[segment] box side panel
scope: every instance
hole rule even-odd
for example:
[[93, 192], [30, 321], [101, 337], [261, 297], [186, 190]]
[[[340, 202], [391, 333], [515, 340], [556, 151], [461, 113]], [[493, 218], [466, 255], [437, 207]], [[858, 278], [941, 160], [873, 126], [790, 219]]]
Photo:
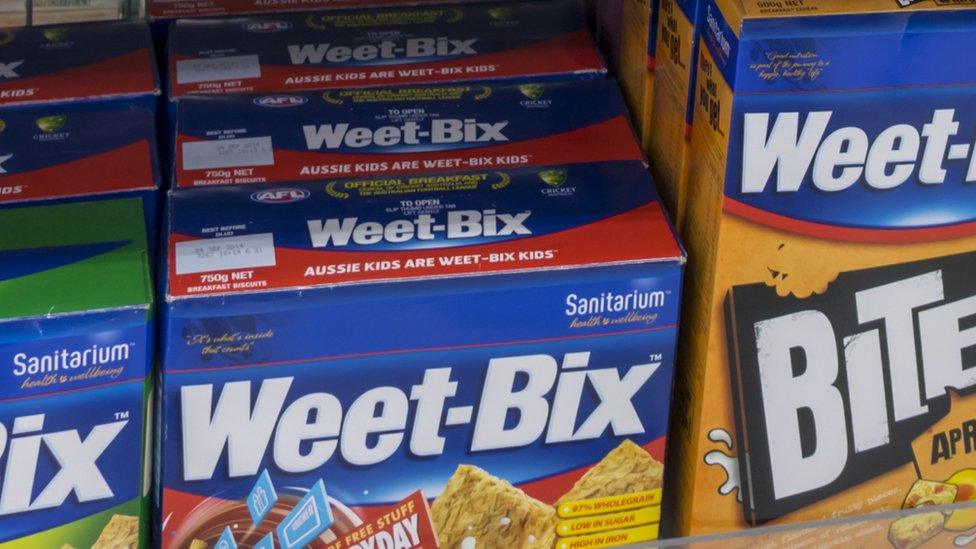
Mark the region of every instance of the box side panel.
[[656, 121], [650, 127], [649, 156], [651, 167], [669, 211], [676, 216], [680, 214], [680, 185], [682, 181], [689, 136], [688, 124], [690, 120], [689, 112], [697, 37], [696, 33], [697, 1], [661, 0], [656, 50], [654, 96], [652, 110]]
[[[692, 158], [682, 238], [692, 258], [687, 275], [685, 297], [685, 324], [688, 328], [682, 331], [680, 365], [675, 394], [675, 414], [672, 421], [672, 453], [669, 460], [678, 467], [670, 491], [676, 523], [676, 535], [687, 535], [707, 531], [705, 524], [715, 520], [717, 510], [709, 507], [708, 500], [717, 486], [730, 489], [720, 478], [723, 473], [715, 467], [705, 466], [702, 457], [703, 450], [719, 450], [723, 439], [732, 444], [731, 436], [710, 432], [716, 417], [728, 417], [726, 409], [707, 395], [706, 389], [715, 367], [708, 362], [714, 339], [721, 328], [715, 321], [713, 302], [717, 252], [721, 232], [722, 184], [726, 176], [733, 98], [731, 88], [723, 75], [722, 65], [706, 42], [699, 52], [695, 120], [691, 148]], [[714, 452], [713, 459], [722, 455]]]
[[180, 101], [175, 156], [176, 182], [181, 187], [305, 180], [385, 174], [518, 167], [603, 161], [643, 160], [643, 154], [635, 138], [625, 105], [614, 81], [596, 80], [573, 85], [536, 83], [517, 86], [446, 86], [414, 88], [391, 88], [282, 95], [197, 98]]
[[111, 22], [52, 27], [26, 27], [4, 30], [0, 39], [4, 47], [5, 65], [4, 80], [0, 85], [0, 105], [57, 102], [127, 96], [143, 96], [154, 97], [159, 94], [158, 78], [155, 71], [151, 38], [146, 23]]
[[549, 2], [526, 2], [354, 12], [324, 12], [215, 20], [186, 20], [176, 23], [171, 37], [169, 66], [171, 98], [192, 94], [257, 93], [287, 93], [306, 90], [485, 81], [595, 78], [607, 72], [589, 32], [580, 6], [573, 0], [558, 0]]
[[0, 204], [15, 203], [158, 188], [160, 181], [154, 111], [138, 104], [112, 101], [93, 101], [79, 103], [7, 108], [0, 119], [0, 145], [4, 153], [0, 156], [0, 167], [3, 171], [3, 184], [0, 188]]
[[[621, 64], [618, 76], [623, 94], [632, 115], [635, 127], [639, 130], [643, 130], [643, 120], [646, 116], [644, 104], [645, 87], [647, 82], [648, 62], [648, 42], [651, 19], [651, 2], [647, 0], [629, 0], [624, 3], [622, 13], [623, 29], [621, 55]], [[645, 136], [639, 131], [638, 137], [643, 140]]]

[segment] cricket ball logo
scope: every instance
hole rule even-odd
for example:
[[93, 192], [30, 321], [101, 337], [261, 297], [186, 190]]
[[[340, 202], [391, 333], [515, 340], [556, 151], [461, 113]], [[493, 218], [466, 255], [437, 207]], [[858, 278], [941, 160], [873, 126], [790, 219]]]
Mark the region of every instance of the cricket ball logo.
[[557, 187], [561, 186], [566, 182], [567, 174], [565, 170], [554, 169], [556, 170], [546, 170], [539, 172], [539, 178], [546, 184], [552, 187]]
[[61, 131], [64, 127], [67, 121], [67, 117], [64, 115], [54, 115], [38, 118], [36, 122], [38, 129], [47, 134], [55, 133]]
[[527, 98], [533, 100], [538, 100], [545, 94], [545, 86], [541, 84], [525, 84], [518, 87], [519, 92]]

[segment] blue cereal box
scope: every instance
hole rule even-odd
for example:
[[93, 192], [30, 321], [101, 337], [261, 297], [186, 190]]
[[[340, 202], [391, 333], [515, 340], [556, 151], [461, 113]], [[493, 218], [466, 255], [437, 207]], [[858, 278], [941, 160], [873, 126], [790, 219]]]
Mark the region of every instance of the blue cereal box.
[[[369, 547], [391, 538], [411, 547], [551, 547], [655, 539], [659, 531], [662, 478], [684, 257], [642, 162], [614, 162], [529, 168], [377, 176], [275, 185], [229, 186], [171, 191], [161, 397], [161, 468], [158, 472], [159, 542], [164, 549], [216, 543], [229, 523], [235, 543], [249, 547], [272, 535], [278, 547]], [[254, 519], [252, 494], [273, 492], [271, 510]]]
[[378, 174], [491, 168], [579, 162], [642, 160], [643, 156], [630, 125], [626, 108], [614, 81], [600, 79], [585, 82], [511, 85], [459, 85], [232, 96], [188, 98], [179, 102], [174, 173], [177, 187], [271, 182]]
[[104, 201], [25, 206], [0, 210], [0, 364], [4, 364], [0, 389], [0, 542], [4, 547], [143, 547], [148, 536], [150, 431], [147, 422], [153, 326], [152, 294], [142, 204], [137, 198]]
[[[976, 61], [968, 52], [976, 43], [976, 5], [965, 1], [807, 0], [802, 3], [706, 0], [702, 3], [691, 167], [684, 220], [696, 289], [686, 301], [693, 331], [685, 332], [679, 414], [673, 434], [681, 462], [688, 465], [675, 480], [679, 533], [700, 534], [966, 501], [975, 499], [976, 373], [974, 362], [976, 299], [976, 204], [971, 195], [976, 176], [976, 88], [971, 77]], [[976, 520], [972, 512], [925, 513], [896, 521], [888, 528], [845, 532], [847, 545], [863, 547], [948, 547], [969, 544]], [[774, 540], [772, 545], [822, 545], [819, 534]]]
[[179, 20], [171, 28], [169, 42], [169, 87], [171, 100], [193, 94], [256, 93], [288, 93], [305, 90], [484, 81], [562, 80], [601, 77], [606, 69], [591, 37], [581, 9], [575, 0], [550, 0], [513, 3], [499, 2], [479, 4], [389, 8], [360, 11], [326, 11], [290, 14], [277, 14], [221, 19], [211, 18]]

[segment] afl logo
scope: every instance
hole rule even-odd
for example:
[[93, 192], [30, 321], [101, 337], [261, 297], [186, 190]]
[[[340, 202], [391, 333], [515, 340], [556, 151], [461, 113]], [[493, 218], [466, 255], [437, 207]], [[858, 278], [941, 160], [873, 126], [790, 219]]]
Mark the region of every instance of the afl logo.
[[293, 25], [289, 22], [285, 21], [256, 21], [245, 24], [242, 28], [246, 31], [254, 33], [272, 33], [291, 29]]
[[308, 98], [303, 96], [293, 95], [272, 95], [268, 96], [263, 96], [255, 98], [253, 101], [257, 106], [278, 108], [299, 106], [308, 102]]
[[285, 204], [300, 201], [308, 198], [311, 194], [308, 190], [295, 188], [278, 188], [258, 191], [251, 194], [251, 199], [256, 202], [268, 204]]

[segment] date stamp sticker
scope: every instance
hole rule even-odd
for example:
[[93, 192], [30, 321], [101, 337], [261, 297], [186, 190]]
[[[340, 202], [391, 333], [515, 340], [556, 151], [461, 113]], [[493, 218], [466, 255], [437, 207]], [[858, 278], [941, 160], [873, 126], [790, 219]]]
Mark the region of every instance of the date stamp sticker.
[[176, 76], [178, 84], [192, 84], [206, 82], [234, 80], [257, 78], [261, 76], [260, 64], [258, 54], [208, 58], [184, 59], [176, 62]]
[[275, 163], [274, 159], [272, 139], [269, 135], [260, 137], [240, 138], [214, 141], [187, 142], [182, 144], [182, 153], [183, 169], [192, 170], [264, 166], [271, 166]]
[[261, 233], [257, 234], [179, 242], [175, 246], [175, 270], [177, 275], [182, 275], [240, 269], [276, 266], [276, 260], [273, 233]]

